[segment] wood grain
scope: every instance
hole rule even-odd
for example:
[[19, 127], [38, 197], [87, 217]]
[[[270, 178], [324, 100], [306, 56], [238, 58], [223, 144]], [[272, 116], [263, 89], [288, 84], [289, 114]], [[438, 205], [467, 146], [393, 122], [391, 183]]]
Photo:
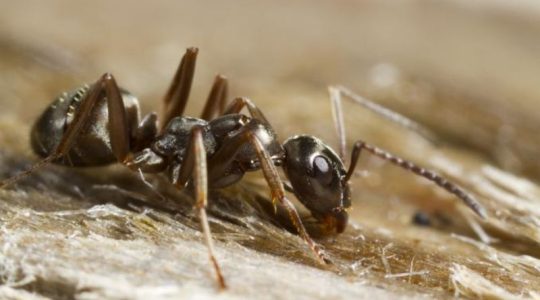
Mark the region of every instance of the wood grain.
[[[143, 185], [137, 175], [119, 167], [79, 170], [50, 166], [0, 193], [0, 295], [17, 299], [158, 299], [208, 297], [280, 299], [294, 295], [294, 299], [369, 299], [479, 297], [502, 299], [536, 298], [540, 293], [540, 199], [537, 131], [540, 121], [537, 109], [540, 76], [538, 4], [524, 0], [511, 7], [498, 2], [476, 1], [474, 6], [463, 1], [342, 1], [338, 2], [284, 1], [156, 1], [152, 3], [96, 0], [89, 2], [33, 1], [3, 3], [0, 20], [0, 175], [5, 179], [35, 162], [27, 138], [33, 121], [55, 96], [84, 82], [92, 82], [105, 72], [112, 72], [120, 84], [139, 97], [144, 111], [157, 111], [185, 47], [199, 46], [199, 58], [188, 114], [199, 115], [215, 74], [223, 73], [231, 80], [231, 95], [249, 97], [261, 107], [283, 139], [297, 133], [315, 134], [336, 145], [326, 86], [338, 83], [414, 118], [436, 132], [443, 142], [437, 146], [350, 103], [345, 104], [349, 143], [361, 138], [444, 174], [472, 192], [488, 208], [488, 220], [478, 221], [460, 202], [426, 182], [369, 156], [361, 158], [362, 175], [354, 181], [352, 223], [344, 234], [336, 237], [317, 237], [337, 265], [329, 270], [318, 264], [300, 238], [286, 230], [288, 220], [272, 215], [261, 173], [248, 176], [244, 182], [210, 197], [210, 219], [216, 242], [216, 252], [231, 290], [221, 293], [217, 291], [189, 194], [176, 193], [160, 176], [146, 178], [157, 188], [154, 192]], [[432, 214], [434, 226], [425, 229], [411, 224], [412, 216], [419, 210]], [[470, 224], [476, 224], [486, 232], [483, 243]], [[314, 234], [318, 231], [305, 211], [305, 221]]]

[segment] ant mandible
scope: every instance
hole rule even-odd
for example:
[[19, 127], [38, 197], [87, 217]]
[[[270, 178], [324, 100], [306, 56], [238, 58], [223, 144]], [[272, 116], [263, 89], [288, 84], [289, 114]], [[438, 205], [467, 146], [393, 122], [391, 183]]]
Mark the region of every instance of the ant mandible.
[[[467, 192], [434, 172], [361, 141], [355, 142], [348, 169], [344, 164], [346, 146], [341, 105], [342, 95], [391, 120], [421, 133], [425, 133], [418, 124], [396, 113], [356, 95], [342, 87], [329, 87], [340, 143], [340, 156], [317, 137], [306, 135], [293, 136], [280, 144], [272, 127], [260, 110], [248, 98], [237, 98], [227, 107], [227, 79], [217, 75], [200, 118], [183, 116], [190, 92], [198, 49], [189, 47], [182, 60], [164, 100], [163, 119], [159, 127], [156, 113], [150, 113], [141, 120], [138, 99], [119, 87], [111, 74], [106, 73], [92, 85], [82, 87], [58, 97], [44, 112], [34, 125], [31, 134], [32, 149], [43, 159], [27, 170], [0, 183], [0, 188], [12, 183], [50, 162], [74, 167], [97, 166], [118, 162], [133, 170], [151, 173], [165, 172], [173, 185], [180, 190], [192, 183], [195, 188], [196, 206], [210, 257], [220, 288], [227, 287], [215, 256], [206, 212], [208, 188], [219, 189], [239, 181], [246, 172], [261, 170], [270, 189], [273, 203], [278, 203], [286, 209], [298, 233], [322, 264], [330, 263], [321, 248], [308, 234], [295, 208], [286, 196], [285, 190], [292, 192], [327, 232], [340, 233], [344, 231], [348, 222], [347, 209], [351, 206], [349, 180], [353, 175], [360, 153], [364, 150], [429, 180], [458, 197], [481, 217], [486, 215], [484, 208]], [[283, 183], [275, 166], [281, 166], [290, 183]], [[250, 115], [240, 113], [246, 107]]]

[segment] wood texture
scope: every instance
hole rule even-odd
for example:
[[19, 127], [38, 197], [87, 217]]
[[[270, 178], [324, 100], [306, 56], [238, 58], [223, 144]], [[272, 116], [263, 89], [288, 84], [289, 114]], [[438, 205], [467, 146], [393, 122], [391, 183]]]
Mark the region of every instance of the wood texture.
[[[210, 197], [210, 219], [216, 242], [216, 253], [231, 289], [221, 294], [217, 291], [190, 195], [175, 192], [162, 177], [147, 176], [156, 189], [148, 189], [136, 174], [119, 167], [79, 170], [50, 166], [6, 190], [0, 190], [0, 297], [14, 299], [161, 299], [211, 297], [223, 298], [368, 299], [479, 297], [494, 299], [533, 299], [540, 296], [540, 200], [537, 129], [540, 125], [538, 110], [540, 67], [538, 57], [540, 8], [535, 2], [517, 1], [512, 5], [489, 1], [417, 1], [263, 2], [157, 1], [152, 4], [100, 0], [85, 2], [58, 1], [3, 2], [0, 19], [0, 174], [4, 179], [36, 162], [27, 141], [32, 122], [56, 95], [112, 71], [119, 84], [139, 96], [144, 111], [161, 111], [160, 104], [185, 47], [196, 46], [200, 49], [188, 114], [199, 115], [216, 72], [224, 74], [231, 80], [230, 94], [249, 97], [261, 107], [282, 138], [301, 133], [315, 134], [337, 147], [326, 86], [339, 83], [399, 111], [430, 127], [440, 136], [442, 143], [438, 146], [346, 102], [345, 107], [349, 144], [360, 138], [444, 174], [472, 192], [488, 208], [488, 220], [478, 221], [460, 202], [426, 182], [367, 155], [360, 160], [361, 176], [354, 181], [352, 221], [346, 232], [338, 237], [317, 237], [337, 265], [329, 269], [319, 266], [301, 239], [288, 231], [286, 218], [273, 215], [261, 174], [248, 175], [245, 181]], [[410, 219], [419, 210], [432, 214], [433, 227], [426, 228], [413, 225]], [[316, 236], [317, 230], [304, 210], [305, 222]]]

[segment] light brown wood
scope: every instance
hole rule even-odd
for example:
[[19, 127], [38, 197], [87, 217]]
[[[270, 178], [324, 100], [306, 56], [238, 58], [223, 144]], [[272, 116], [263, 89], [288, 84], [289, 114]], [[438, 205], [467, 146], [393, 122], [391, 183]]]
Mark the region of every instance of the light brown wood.
[[[338, 148], [326, 86], [340, 84], [372, 100], [387, 105], [431, 129], [444, 141], [441, 148], [350, 103], [343, 103], [349, 145], [359, 138], [442, 173], [473, 193], [487, 207], [488, 219], [481, 223], [460, 202], [428, 183], [376, 159], [362, 158], [359, 162], [361, 176], [354, 180], [352, 221], [345, 233], [334, 238], [317, 238], [336, 265], [336, 270], [322, 270], [301, 238], [283, 229], [290, 225], [283, 210], [274, 218], [262, 174], [252, 174], [241, 183], [218, 194], [209, 194], [208, 216], [215, 241], [215, 252], [230, 290], [217, 292], [191, 197], [178, 193], [160, 177], [143, 178], [156, 188], [152, 191], [137, 174], [119, 167], [79, 170], [50, 166], [7, 190], [0, 190], [0, 224], [1, 298], [11, 294], [23, 299], [44, 298], [172, 298], [189, 295], [240, 299], [258, 297], [276, 299], [293, 296], [297, 299], [383, 299], [461, 296], [495, 298], [531, 298], [540, 293], [540, 186], [538, 101], [540, 9], [534, 1], [517, 1], [511, 5], [490, 1], [420, 1], [253, 2], [239, 1], [216, 2], [211, 5], [196, 1], [161, 1], [154, 4], [98, 0], [89, 2], [33, 1], [4, 3], [0, 15], [0, 175], [6, 178], [36, 161], [27, 142], [32, 122], [56, 95], [111, 71], [119, 84], [140, 98], [144, 111], [157, 111], [186, 46], [199, 47], [197, 69], [186, 113], [199, 116], [216, 73], [228, 77], [230, 98], [249, 96], [275, 127], [281, 139], [300, 133], [316, 134]], [[411, 225], [411, 217], [419, 210], [442, 214], [432, 229]], [[305, 225], [316, 237], [317, 231], [306, 215]]]

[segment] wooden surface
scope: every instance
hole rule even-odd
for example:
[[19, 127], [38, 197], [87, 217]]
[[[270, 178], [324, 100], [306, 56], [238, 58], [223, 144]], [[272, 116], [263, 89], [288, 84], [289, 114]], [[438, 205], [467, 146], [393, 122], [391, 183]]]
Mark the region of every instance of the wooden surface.
[[[500, 299], [533, 298], [540, 295], [540, 199], [537, 130], [540, 126], [538, 107], [540, 9], [535, 2], [521, 1], [508, 5], [503, 2], [423, 1], [257, 2], [159, 1], [152, 5], [125, 1], [93, 1], [84, 3], [65, 1], [3, 2], [0, 20], [0, 174], [5, 177], [15, 174], [35, 161], [27, 142], [32, 122], [55, 96], [82, 83], [95, 81], [103, 72], [112, 72], [122, 86], [139, 96], [144, 111], [158, 110], [164, 93], [186, 46], [199, 46], [200, 52], [194, 87], [188, 109], [190, 115], [198, 115], [215, 73], [223, 73], [230, 79], [232, 96], [249, 96], [263, 109], [283, 140], [292, 134], [307, 133], [322, 137], [332, 145], [336, 144], [326, 86], [339, 83], [416, 119], [435, 131], [442, 142], [437, 146], [350, 103], [345, 103], [349, 143], [360, 138], [443, 173], [471, 191], [488, 208], [488, 220], [478, 221], [460, 202], [427, 182], [367, 155], [361, 160], [362, 176], [354, 180], [352, 221], [346, 233], [319, 239], [337, 265], [329, 269], [317, 264], [300, 238], [286, 231], [266, 209], [268, 196], [260, 174], [250, 175], [243, 183], [212, 196], [210, 209], [218, 256], [231, 289], [223, 293], [217, 293], [189, 196], [173, 191], [162, 177], [148, 177], [161, 196], [143, 186], [136, 175], [117, 167], [80, 171], [51, 166], [1, 193], [0, 295], [17, 299], [98, 299], [203, 297], [276, 299], [293, 295], [297, 298], [381, 299], [466, 296]], [[412, 216], [420, 210], [435, 215], [433, 228], [413, 226]], [[488, 234], [483, 243], [470, 224], [481, 226]]]

